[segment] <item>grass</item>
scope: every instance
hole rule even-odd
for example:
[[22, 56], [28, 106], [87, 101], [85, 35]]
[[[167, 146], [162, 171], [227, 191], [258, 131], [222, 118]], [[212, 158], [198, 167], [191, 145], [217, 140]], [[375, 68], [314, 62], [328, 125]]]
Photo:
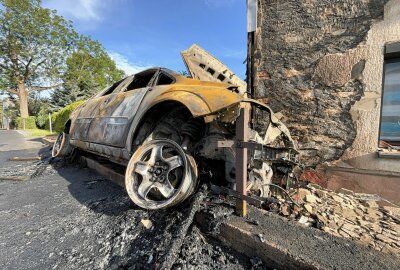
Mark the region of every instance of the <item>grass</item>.
[[28, 129], [24, 130], [28, 133], [29, 133], [30, 136], [35, 137], [40, 137], [52, 135], [56, 135], [56, 133], [50, 133], [50, 131], [41, 129]]

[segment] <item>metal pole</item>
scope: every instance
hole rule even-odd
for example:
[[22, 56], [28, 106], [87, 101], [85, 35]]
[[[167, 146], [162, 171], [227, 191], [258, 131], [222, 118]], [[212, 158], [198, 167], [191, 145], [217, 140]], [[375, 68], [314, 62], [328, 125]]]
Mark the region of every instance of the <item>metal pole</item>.
[[5, 128], [4, 121], [4, 117], [5, 119], [4, 114], [4, 98], [2, 101], [2, 114], [1, 119], [2, 127], [0, 128], [4, 129]]
[[2, 121], [3, 125], [2, 123], [4, 129], [8, 129], [6, 124], [7, 122], [5, 111], [6, 107], [5, 100], [4, 98], [2, 101]]
[[52, 130], [52, 124], [51, 113], [49, 113], [49, 125], [50, 133], [54, 132]]
[[[235, 166], [236, 168], [236, 189], [238, 193], [247, 196], [247, 159], [248, 159], [247, 152], [248, 152], [247, 148], [242, 146], [241, 142], [248, 142], [248, 133], [249, 113], [249, 109], [246, 105], [244, 108], [241, 108], [240, 115], [236, 122], [236, 142], [237, 146], [235, 150], [236, 152]], [[236, 204], [237, 214], [241, 216], [247, 216], [247, 202], [242, 198], [238, 198]]]

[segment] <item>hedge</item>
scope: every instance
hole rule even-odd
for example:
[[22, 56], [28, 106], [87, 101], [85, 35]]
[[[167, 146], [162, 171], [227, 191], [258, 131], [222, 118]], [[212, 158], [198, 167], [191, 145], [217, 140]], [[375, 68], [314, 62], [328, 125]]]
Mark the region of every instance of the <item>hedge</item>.
[[[70, 116], [70, 115], [74, 110], [76, 108], [83, 103], [85, 102], [83, 101], [78, 101], [69, 105], [68, 105], [60, 110], [60, 111], [52, 113], [51, 117], [52, 121], [52, 128], [55, 132], [59, 133], [64, 131], [65, 124], [68, 120]], [[49, 124], [47, 121], [46, 128], [47, 129], [49, 129]]]
[[18, 117], [16, 119], [16, 123], [17, 129], [24, 129], [24, 119], [25, 121], [25, 129], [37, 129], [36, 122], [36, 117], [34, 116], [30, 116], [26, 118]]

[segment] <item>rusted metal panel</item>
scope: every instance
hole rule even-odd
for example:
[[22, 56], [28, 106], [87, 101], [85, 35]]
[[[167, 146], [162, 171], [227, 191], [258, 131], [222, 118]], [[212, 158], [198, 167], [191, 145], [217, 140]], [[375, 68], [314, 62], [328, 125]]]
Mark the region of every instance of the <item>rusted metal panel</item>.
[[[242, 148], [236, 147], [236, 188], [238, 193], [244, 196], [248, 195], [247, 194], [247, 158], [248, 160], [247, 152], [247, 148], [242, 147]], [[236, 123], [236, 140], [239, 142], [247, 142], [248, 138], [249, 109], [248, 106], [241, 108], [240, 115]], [[247, 202], [242, 198], [238, 199], [236, 204], [237, 208], [237, 213], [242, 216], [247, 216]]]
[[175, 100], [185, 105], [191, 112], [195, 117], [200, 116], [204, 116], [216, 112], [241, 101], [242, 97], [223, 88], [214, 86], [205, 86], [193, 87], [189, 85], [185, 88], [177, 89], [172, 89], [164, 93], [157, 97], [155, 101], [158, 102], [166, 100]]
[[124, 147], [127, 134], [129, 130], [130, 124], [135, 116], [140, 104], [149, 88], [145, 87], [145, 88], [136, 89], [129, 91], [111, 95], [103, 101], [104, 105], [100, 109], [92, 121], [90, 130], [88, 135], [89, 141], [101, 144], [119, 147]]

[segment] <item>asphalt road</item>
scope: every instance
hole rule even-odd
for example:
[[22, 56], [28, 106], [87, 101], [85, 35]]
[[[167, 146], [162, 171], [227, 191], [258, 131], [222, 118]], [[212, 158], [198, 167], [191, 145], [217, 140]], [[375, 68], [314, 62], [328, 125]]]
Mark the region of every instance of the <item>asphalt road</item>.
[[[234, 252], [205, 235], [194, 225], [190, 227], [189, 232], [185, 237], [182, 245], [171, 245], [181, 229], [181, 225], [185, 220], [187, 207], [183, 206], [179, 209], [151, 212], [142, 210], [135, 207], [122, 188], [106, 180], [89, 169], [83, 168], [76, 164], [68, 164], [63, 160], [53, 160], [49, 158], [49, 150], [36, 139], [28, 139], [16, 131], [0, 131], [0, 176], [27, 176], [31, 178], [26, 181], [0, 181], [0, 261], [1, 269], [157, 269], [161, 262], [167, 259], [166, 254], [172, 246], [179, 248], [173, 252], [178, 255], [171, 264], [173, 269], [264, 269], [259, 260], [250, 259]], [[34, 156], [35, 154], [47, 157], [44, 161], [31, 161], [23, 162], [7, 161], [12, 156]], [[152, 220], [153, 228], [147, 229], [141, 224], [144, 219]]]

